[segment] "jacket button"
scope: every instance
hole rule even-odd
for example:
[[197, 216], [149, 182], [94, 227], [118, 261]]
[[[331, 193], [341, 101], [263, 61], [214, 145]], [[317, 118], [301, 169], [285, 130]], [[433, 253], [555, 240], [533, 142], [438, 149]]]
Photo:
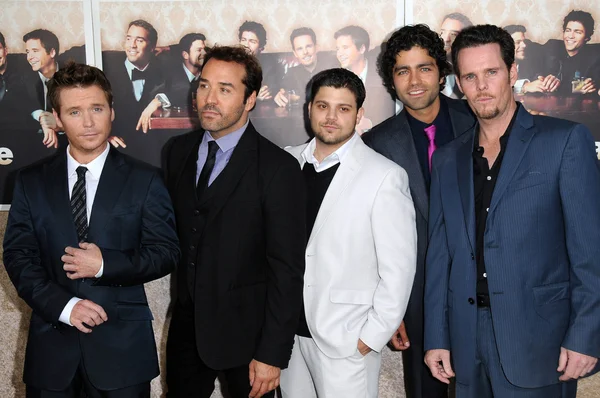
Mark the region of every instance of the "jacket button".
[[469, 298], [468, 301], [469, 304], [473, 305], [475, 302], [476, 301], [472, 298]]
[[200, 212], [199, 210], [194, 210], [194, 213], [192, 213], [196, 216], [197, 216], [201, 213]]
[[191, 231], [193, 233], [197, 232], [197, 230], [194, 226], [193, 228], [192, 226]]
[[194, 245], [190, 245], [189, 249], [190, 247], [190, 250], [194, 250], [195, 248], [195, 246]]
[[474, 260], [475, 258], [474, 254], [472, 252], [471, 254], [471, 259]]
[[194, 262], [190, 262], [189, 265], [191, 267], [195, 267], [195, 263]]

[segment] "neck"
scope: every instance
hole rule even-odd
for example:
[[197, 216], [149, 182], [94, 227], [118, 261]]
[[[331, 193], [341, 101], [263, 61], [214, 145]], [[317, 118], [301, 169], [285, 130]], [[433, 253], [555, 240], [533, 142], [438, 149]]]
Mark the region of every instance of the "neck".
[[200, 67], [198, 67], [186, 61], [184, 61], [184, 65], [188, 71], [197, 77], [200, 73], [201, 70]]
[[143, 60], [145, 61], [140, 61], [136, 63], [131, 62], [136, 68], [142, 71], [146, 69], [149, 64], [149, 61]]
[[247, 123], [248, 119], [248, 112], [244, 112], [244, 113], [238, 121], [233, 125], [225, 129], [216, 132], [210, 131], [209, 132], [213, 139], [217, 140], [233, 132], [238, 130], [244, 126]]
[[304, 67], [306, 70], [312, 73], [314, 71], [316, 67], [316, 62], [317, 64], [316, 59], [311, 65], [305, 66]]
[[346, 139], [342, 142], [335, 144], [328, 144], [321, 141], [317, 138], [315, 141], [315, 145], [314, 156], [320, 164], [325, 158], [326, 158], [337, 150], [350, 140], [354, 135], [353, 133]]
[[86, 165], [94, 160], [103, 153], [106, 148], [107, 142], [103, 145], [102, 145], [95, 149], [89, 152], [84, 151], [80, 151], [76, 149], [70, 145], [69, 148], [69, 153], [78, 163]]
[[511, 99], [509, 106], [498, 116], [492, 119], [484, 119], [478, 118], [479, 126], [479, 138], [482, 146], [487, 143], [499, 141], [500, 138], [506, 131], [516, 110], [517, 106], [515, 101]]
[[359, 61], [352, 65], [351, 64], [350, 70], [357, 75], [360, 75], [363, 71], [366, 66], [366, 60], [364, 57], [359, 60]]
[[580, 49], [578, 47], [577, 49], [571, 50], [567, 50], [567, 54], [571, 57], [572, 57], [578, 54], [578, 53]]
[[438, 94], [433, 103], [429, 106], [423, 109], [416, 110], [412, 109], [407, 106], [406, 107], [407, 112], [414, 118], [424, 123], [428, 124], [432, 123], [440, 112], [441, 102]]
[[0, 67], [0, 74], [2, 74], [2, 75], [6, 72], [7, 66], [6, 62], [4, 65]]
[[44, 77], [48, 78], [48, 79], [52, 78], [55, 73], [57, 70], [57, 66], [55, 62], [53, 61], [48, 65], [40, 69], [40, 71]]

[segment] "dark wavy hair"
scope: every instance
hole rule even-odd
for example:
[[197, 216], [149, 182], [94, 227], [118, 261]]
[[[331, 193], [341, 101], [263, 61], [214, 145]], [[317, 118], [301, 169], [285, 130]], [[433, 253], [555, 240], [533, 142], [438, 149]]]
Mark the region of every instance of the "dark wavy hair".
[[27, 42], [29, 40], [40, 40], [41, 45], [46, 51], [49, 54], [52, 49], [54, 49], [57, 57], [59, 53], [59, 40], [56, 35], [52, 32], [48, 30], [44, 29], [37, 29], [28, 33], [23, 36], [23, 42]]
[[239, 27], [238, 34], [238, 39], [241, 40], [242, 34], [244, 32], [250, 32], [254, 33], [257, 37], [259, 41], [259, 51], [262, 52], [266, 46], [267, 42], [267, 33], [263, 25], [257, 22], [253, 21], [246, 21]]
[[292, 50], [295, 50], [294, 45], [294, 39], [300, 36], [310, 36], [312, 40], [314, 45], [318, 44], [317, 43], [317, 40], [315, 32], [310, 28], [306, 27], [302, 27], [293, 30], [290, 36], [290, 41], [292, 46]]
[[444, 88], [446, 76], [451, 73], [451, 67], [448, 62], [446, 53], [444, 49], [444, 43], [440, 36], [426, 25], [422, 24], [418, 24], [413, 26], [405, 26], [395, 31], [383, 46], [384, 48], [379, 57], [377, 67], [380, 75], [387, 90], [396, 97], [393, 77], [394, 69], [396, 62], [396, 56], [403, 51], [409, 51], [415, 46], [425, 49], [432, 58], [434, 58], [440, 75], [444, 80], [440, 85], [440, 91]]
[[359, 26], [351, 25], [352, 26], [347, 26], [339, 30], [334, 33], [334, 40], [341, 36], [350, 36], [356, 48], [360, 51], [361, 47], [364, 46], [365, 48], [365, 54], [369, 51], [370, 45], [370, 40], [368, 32], [363, 28]]
[[253, 92], [258, 93], [261, 87], [262, 81], [262, 70], [258, 59], [253, 55], [248, 53], [244, 47], [240, 46], [220, 46], [216, 45], [211, 48], [206, 48], [207, 53], [204, 64], [206, 66], [210, 59], [214, 59], [230, 63], [236, 63], [244, 67], [245, 71], [245, 75], [242, 80], [242, 82], [245, 86], [244, 104]]
[[110, 83], [103, 72], [99, 69], [95, 67], [79, 63], [69, 62], [66, 66], [58, 70], [48, 82], [48, 94], [52, 108], [60, 115], [60, 92], [66, 88], [85, 88], [93, 86], [98, 86], [104, 92], [110, 108], [112, 108], [113, 102], [113, 95]]
[[151, 48], [154, 49], [157, 44], [158, 34], [156, 30], [153, 25], [148, 22], [144, 20], [138, 19], [140, 20], [135, 20], [129, 23], [128, 30], [132, 26], [139, 27], [145, 29], [148, 33], [148, 41]]
[[0, 32], [0, 45], [3, 45], [1, 46], [6, 47], [6, 44], [4, 35]]
[[585, 40], [589, 41], [594, 32], [595, 21], [591, 14], [587, 12], [580, 10], [573, 10], [563, 19], [563, 33], [566, 28], [567, 24], [572, 21], [581, 23], [584, 27], [585, 31]]
[[455, 74], [460, 78], [460, 73], [458, 63], [458, 58], [459, 54], [462, 49], [482, 46], [488, 44], [497, 44], [500, 46], [501, 56], [508, 70], [514, 64], [515, 48], [514, 40], [506, 30], [494, 25], [484, 24], [486, 25], [476, 25], [462, 30], [457, 36], [452, 46], [452, 61]]
[[205, 42], [206, 41], [206, 37], [204, 34], [200, 33], [189, 33], [185, 35], [180, 39], [178, 46], [179, 51], [184, 51], [188, 53], [189, 55], [192, 44], [196, 41], [201, 41]]
[[361, 108], [364, 102], [366, 95], [365, 87], [362, 81], [355, 73], [343, 68], [334, 68], [321, 71], [313, 77], [309, 83], [310, 90], [308, 90], [308, 102], [312, 103], [318, 92], [321, 87], [346, 88], [354, 94], [356, 101], [357, 109]]

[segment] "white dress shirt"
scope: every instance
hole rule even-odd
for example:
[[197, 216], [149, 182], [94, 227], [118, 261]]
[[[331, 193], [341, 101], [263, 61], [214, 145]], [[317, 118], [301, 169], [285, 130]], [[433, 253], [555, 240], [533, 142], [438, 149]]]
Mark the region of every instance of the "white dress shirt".
[[317, 173], [324, 171], [332, 167], [341, 162], [350, 149], [354, 146], [355, 142], [360, 139], [360, 136], [355, 132], [351, 139], [349, 140], [334, 152], [329, 155], [320, 162], [315, 158], [314, 153], [316, 146], [316, 138], [313, 138], [301, 154], [305, 162], [309, 163], [313, 165]]
[[[86, 180], [86, 211], [88, 223], [91, 218], [91, 213], [101, 174], [109, 152], [110, 146], [107, 142], [106, 148], [102, 153], [88, 164], [81, 164], [74, 159], [70, 153], [70, 144], [67, 148], [67, 169], [68, 177], [69, 197], [70, 199], [75, 184], [78, 178], [76, 170], [80, 166], [84, 166], [88, 169], [85, 176]], [[71, 313], [76, 303], [83, 299], [74, 296], [64, 308], [59, 317], [59, 321], [72, 326], [70, 319]], [[95, 278], [102, 277], [104, 263], [102, 259], [102, 264]]]
[[[140, 100], [144, 89], [145, 79], [140, 79], [131, 82], [132, 84], [136, 101]], [[127, 59], [125, 61], [125, 65], [130, 81], [132, 78], [132, 73], [133, 69], [137, 69], [143, 72], [146, 70], [149, 64], [148, 64], [142, 69], [138, 68], [134, 65]]]
[[[47, 102], [48, 90], [47, 83], [50, 79], [46, 77], [39, 71], [38, 72], [39, 77], [43, 84], [44, 102], [44, 109], [42, 109], [34, 110], [31, 114], [34, 120], [39, 121], [40, 115], [46, 110], [48, 105]], [[56, 63], [56, 71], [58, 71], [59, 70], [58, 63]]]

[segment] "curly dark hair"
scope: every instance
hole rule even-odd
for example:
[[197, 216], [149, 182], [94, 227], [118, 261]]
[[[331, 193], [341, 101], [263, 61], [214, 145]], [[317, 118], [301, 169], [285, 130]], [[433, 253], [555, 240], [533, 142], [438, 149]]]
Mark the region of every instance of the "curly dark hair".
[[253, 92], [259, 93], [262, 82], [262, 70], [258, 59], [253, 55], [248, 53], [244, 47], [240, 46], [220, 46], [216, 45], [211, 48], [206, 48], [207, 53], [204, 64], [205, 66], [208, 64], [209, 60], [213, 58], [217, 60], [232, 63], [236, 63], [244, 67], [245, 71], [245, 75], [242, 81], [246, 88], [245, 87], [244, 104]]
[[585, 38], [589, 41], [594, 32], [595, 21], [591, 14], [587, 12], [579, 10], [573, 10], [563, 19], [563, 33], [566, 28], [567, 24], [572, 21], [581, 23], [584, 27], [585, 31]]
[[40, 40], [41, 45], [45, 50], [49, 54], [53, 48], [58, 57], [59, 52], [59, 40], [56, 35], [52, 32], [48, 30], [44, 29], [37, 29], [27, 33], [23, 37], [23, 42], [27, 42], [29, 40]]
[[243, 32], [250, 32], [254, 33], [257, 37], [259, 41], [259, 51], [262, 52], [266, 46], [267, 42], [267, 32], [262, 24], [254, 21], [246, 21], [239, 27], [238, 34], [238, 39], [241, 40]]
[[454, 70], [456, 75], [460, 76], [458, 61], [458, 57], [459, 53], [462, 49], [482, 46], [488, 44], [497, 44], [500, 46], [501, 56], [508, 70], [514, 64], [515, 50], [515, 46], [514, 41], [510, 34], [505, 30], [495, 25], [483, 24], [485, 25], [476, 25], [462, 30], [457, 36], [452, 46], [452, 61]]
[[60, 115], [60, 93], [63, 89], [76, 87], [85, 88], [93, 86], [97, 86], [103, 90], [110, 108], [112, 108], [113, 102], [113, 95], [110, 83], [104, 73], [99, 69], [95, 67], [79, 63], [69, 62], [66, 66], [58, 70], [48, 82], [48, 94], [52, 108]]
[[335, 68], [322, 71], [314, 76], [309, 83], [310, 88], [308, 102], [312, 103], [318, 92], [321, 87], [345, 88], [349, 90], [354, 94], [356, 101], [357, 109], [361, 108], [364, 102], [366, 95], [365, 87], [362, 81], [355, 73], [343, 68]]
[[446, 76], [451, 73], [451, 67], [448, 62], [446, 53], [444, 49], [444, 42], [437, 33], [424, 24], [419, 24], [412, 26], [405, 26], [395, 31], [384, 45], [377, 64], [378, 71], [383, 80], [384, 86], [392, 95], [396, 96], [393, 78], [394, 69], [396, 62], [396, 56], [403, 51], [408, 51], [416, 46], [424, 49], [428, 51], [429, 56], [435, 59], [439, 71], [440, 77], [444, 79], [440, 86], [440, 92], [444, 88]]

